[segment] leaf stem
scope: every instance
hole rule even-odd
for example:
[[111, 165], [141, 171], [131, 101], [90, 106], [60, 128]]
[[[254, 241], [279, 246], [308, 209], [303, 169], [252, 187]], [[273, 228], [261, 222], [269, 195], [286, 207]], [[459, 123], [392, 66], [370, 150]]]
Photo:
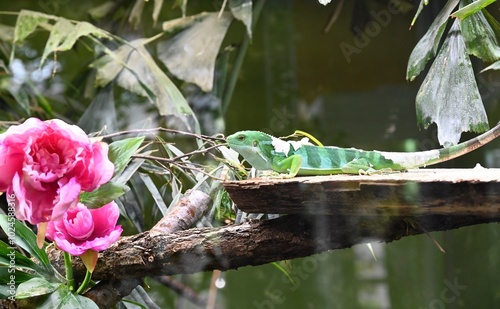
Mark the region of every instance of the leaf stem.
[[63, 253], [65, 265], [66, 276], [67, 284], [69, 291], [73, 292], [74, 290], [74, 282], [72, 264], [72, 259], [70, 254], [64, 251], [63, 252]]
[[91, 279], [92, 274], [93, 273], [88, 270], [87, 269], [85, 277], [83, 281], [76, 292], [78, 294], [82, 294], [85, 290], [89, 283]]

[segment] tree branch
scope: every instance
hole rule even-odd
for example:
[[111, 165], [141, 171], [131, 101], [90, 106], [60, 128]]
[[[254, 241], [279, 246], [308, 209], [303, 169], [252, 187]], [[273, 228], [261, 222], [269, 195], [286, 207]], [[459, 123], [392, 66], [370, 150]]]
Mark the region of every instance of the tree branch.
[[[480, 217], [468, 215], [439, 215], [433, 214], [409, 218], [393, 217], [380, 218], [371, 216], [367, 217], [307, 215], [289, 215], [272, 220], [252, 222], [216, 228], [196, 228], [169, 234], [158, 234], [154, 236], [147, 232], [132, 236], [124, 237], [111, 248], [101, 253], [92, 278], [99, 280], [112, 278], [119, 279], [130, 279], [163, 275], [186, 274], [217, 269], [227, 270], [249, 265], [259, 265], [275, 261], [303, 257], [333, 249], [339, 249], [374, 240], [389, 242], [407, 236], [421, 234], [426, 232], [448, 230], [470, 225], [500, 221], [499, 217]], [[51, 258], [60, 270], [63, 266], [62, 255], [55, 251]], [[75, 261], [75, 274], [83, 275], [86, 267], [79, 261]]]

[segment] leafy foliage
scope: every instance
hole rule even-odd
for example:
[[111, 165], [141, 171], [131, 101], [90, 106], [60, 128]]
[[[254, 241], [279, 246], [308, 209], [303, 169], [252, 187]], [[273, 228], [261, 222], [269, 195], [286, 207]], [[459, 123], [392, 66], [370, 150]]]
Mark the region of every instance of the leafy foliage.
[[[492, 1], [481, 1], [473, 2], [466, 0], [449, 0], [412, 52], [408, 62], [407, 79], [411, 81], [422, 72], [427, 62], [437, 54], [436, 58], [419, 90], [416, 100], [417, 120], [426, 128], [434, 121], [438, 127], [438, 139], [441, 144], [447, 146], [457, 144], [460, 138], [461, 133], [465, 131], [482, 132], [489, 128], [487, 118], [475, 79], [469, 53], [489, 62], [497, 61], [500, 57], [499, 37], [500, 29], [496, 20], [484, 9]], [[450, 15], [462, 18], [454, 21], [444, 42], [439, 50], [439, 45]], [[460, 2], [461, 9], [451, 15], [451, 13]]]

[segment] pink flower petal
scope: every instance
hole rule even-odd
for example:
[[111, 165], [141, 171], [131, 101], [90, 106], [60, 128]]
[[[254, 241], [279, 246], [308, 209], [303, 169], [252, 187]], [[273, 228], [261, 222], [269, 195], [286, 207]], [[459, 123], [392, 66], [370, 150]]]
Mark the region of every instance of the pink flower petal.
[[47, 229], [46, 236], [55, 242], [59, 248], [73, 255], [80, 255], [88, 250], [101, 251], [108, 248], [119, 239], [123, 230], [121, 227], [116, 225], [119, 215], [119, 210], [117, 204], [113, 202], [96, 209], [89, 209], [79, 202], [74, 208], [67, 210], [61, 221], [49, 221]]
[[44, 121], [34, 118], [29, 118], [23, 124], [11, 127], [5, 132], [0, 135], [0, 192], [8, 191], [16, 195], [16, 216], [21, 220], [26, 220], [33, 224], [60, 219], [67, 209], [76, 205], [82, 190], [88, 192], [93, 191], [112, 177], [114, 170], [114, 166], [107, 157], [108, 147], [106, 143], [93, 142], [80, 128], [57, 119]]

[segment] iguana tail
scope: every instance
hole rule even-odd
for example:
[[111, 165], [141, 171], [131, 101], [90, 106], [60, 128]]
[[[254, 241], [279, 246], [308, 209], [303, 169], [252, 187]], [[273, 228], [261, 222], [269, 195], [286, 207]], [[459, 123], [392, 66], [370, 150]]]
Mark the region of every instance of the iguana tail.
[[423, 167], [447, 161], [455, 158], [470, 152], [490, 142], [500, 136], [500, 121], [496, 126], [484, 133], [474, 138], [454, 146], [444, 148], [418, 152], [409, 153], [393, 152], [380, 152], [385, 158], [390, 159], [394, 162], [406, 168], [406, 169], [413, 168]]

